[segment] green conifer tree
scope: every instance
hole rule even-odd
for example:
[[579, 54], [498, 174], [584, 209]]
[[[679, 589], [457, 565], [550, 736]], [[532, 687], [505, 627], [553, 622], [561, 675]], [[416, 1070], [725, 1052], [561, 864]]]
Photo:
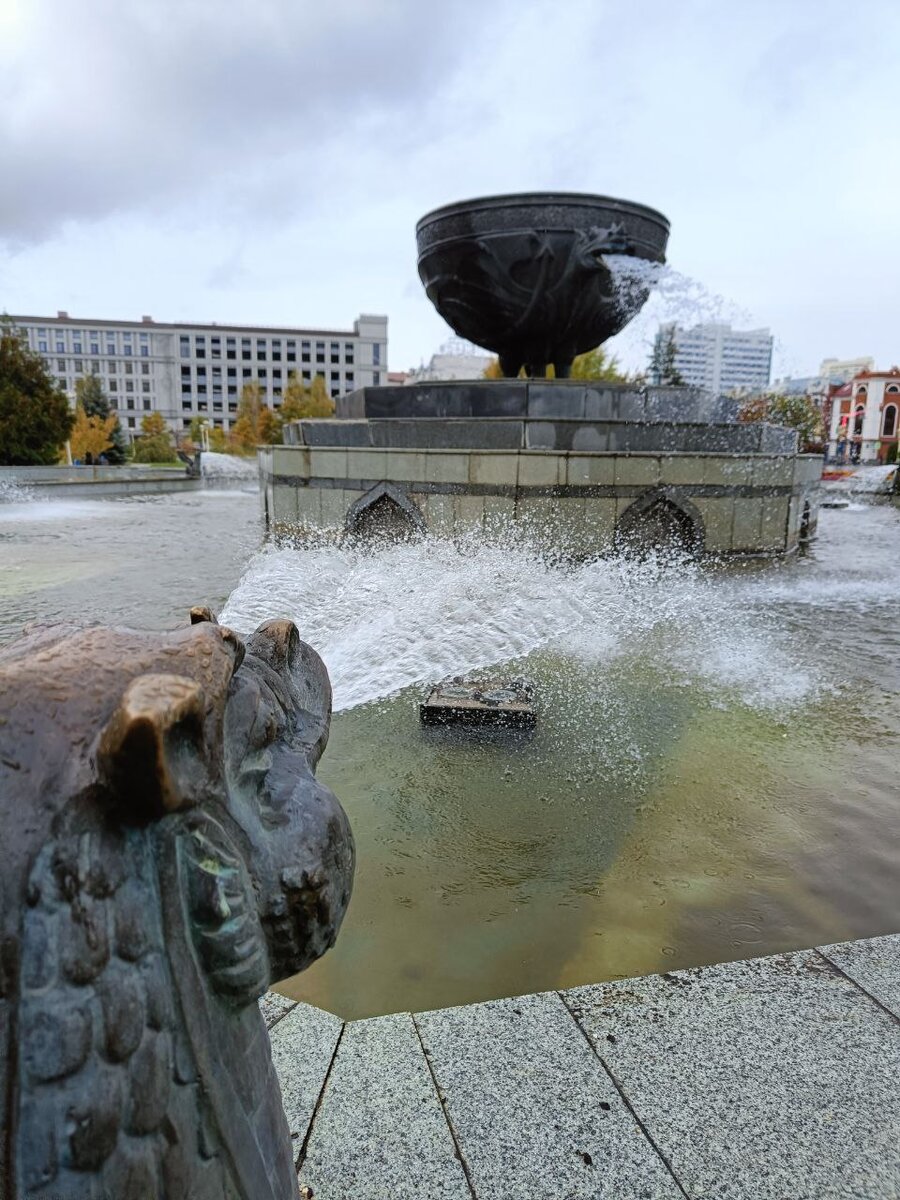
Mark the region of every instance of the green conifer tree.
[[48, 372], [40, 355], [30, 350], [25, 335], [4, 315], [0, 320], [0, 465], [51, 465], [57, 462], [74, 423], [74, 413], [70, 410], [66, 394]]

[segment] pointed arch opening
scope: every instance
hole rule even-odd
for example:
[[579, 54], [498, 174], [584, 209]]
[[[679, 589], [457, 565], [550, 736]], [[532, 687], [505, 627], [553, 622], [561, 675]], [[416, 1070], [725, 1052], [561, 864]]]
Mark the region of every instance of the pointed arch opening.
[[640, 497], [622, 514], [617, 523], [615, 537], [616, 550], [627, 553], [653, 553], [671, 551], [695, 554], [702, 553], [705, 541], [705, 531], [700, 513], [689, 501], [675, 496], [666, 489], [654, 490]]
[[388, 483], [380, 483], [353, 502], [348, 510], [345, 522], [345, 529], [348, 534], [365, 541], [392, 542], [407, 540], [425, 531], [425, 524], [420, 510], [404, 489]]

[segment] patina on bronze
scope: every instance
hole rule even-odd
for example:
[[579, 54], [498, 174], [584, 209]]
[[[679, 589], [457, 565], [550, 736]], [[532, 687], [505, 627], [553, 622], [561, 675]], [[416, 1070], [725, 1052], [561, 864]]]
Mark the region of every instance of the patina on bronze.
[[328, 737], [332, 694], [324, 665], [288, 621], [268, 621], [245, 641], [198, 608], [189, 627], [171, 634], [63, 626], [35, 627], [0, 655], [0, 1192], [6, 1199], [169, 1200], [288, 1200], [298, 1195], [291, 1144], [257, 999], [271, 983], [304, 968], [333, 944], [349, 899], [354, 867], [353, 837], [340, 804], [313, 774]]
[[417, 222], [418, 269], [428, 297], [457, 334], [498, 354], [503, 375], [515, 377], [523, 366], [528, 376], [542, 376], [552, 362], [557, 379], [568, 377], [573, 357], [596, 347], [622, 329], [644, 304], [650, 289], [635, 285], [618, 291], [604, 256], [622, 254], [663, 263], [670, 225], [663, 215], [647, 206], [609, 197], [571, 193], [526, 193], [459, 202], [432, 211]]

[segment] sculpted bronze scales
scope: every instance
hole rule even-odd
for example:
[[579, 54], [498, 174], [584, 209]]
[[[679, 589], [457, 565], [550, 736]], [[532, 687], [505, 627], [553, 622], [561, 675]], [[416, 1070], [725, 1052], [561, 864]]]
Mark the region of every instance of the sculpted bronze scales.
[[35, 627], [0, 653], [0, 1122], [0, 1194], [8, 1200], [287, 1200], [298, 1195], [291, 1144], [257, 999], [271, 983], [303, 969], [332, 945], [349, 900], [354, 866], [353, 840], [345, 813], [313, 773], [328, 738], [332, 694], [325, 666], [288, 621], [268, 621], [245, 641], [198, 608], [189, 627], [171, 634], [62, 626]]

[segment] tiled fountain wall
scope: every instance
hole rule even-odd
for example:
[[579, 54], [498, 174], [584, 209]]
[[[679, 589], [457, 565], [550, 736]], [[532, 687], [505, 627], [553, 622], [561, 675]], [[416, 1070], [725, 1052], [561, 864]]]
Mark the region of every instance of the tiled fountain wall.
[[796, 454], [796, 434], [774, 426], [735, 424], [729, 403], [690, 389], [648, 389], [644, 392], [571, 383], [508, 383], [447, 384], [363, 390], [341, 400], [337, 419], [298, 422], [288, 427], [289, 446], [262, 448], [259, 459], [264, 510], [270, 525], [342, 530], [368, 502], [386, 496], [403, 507], [421, 528], [440, 534], [491, 527], [508, 521], [527, 526], [562, 552], [580, 556], [608, 550], [631, 507], [645, 508], [660, 496], [689, 513], [707, 553], [781, 554], [797, 548], [803, 522], [814, 529], [821, 458]]

